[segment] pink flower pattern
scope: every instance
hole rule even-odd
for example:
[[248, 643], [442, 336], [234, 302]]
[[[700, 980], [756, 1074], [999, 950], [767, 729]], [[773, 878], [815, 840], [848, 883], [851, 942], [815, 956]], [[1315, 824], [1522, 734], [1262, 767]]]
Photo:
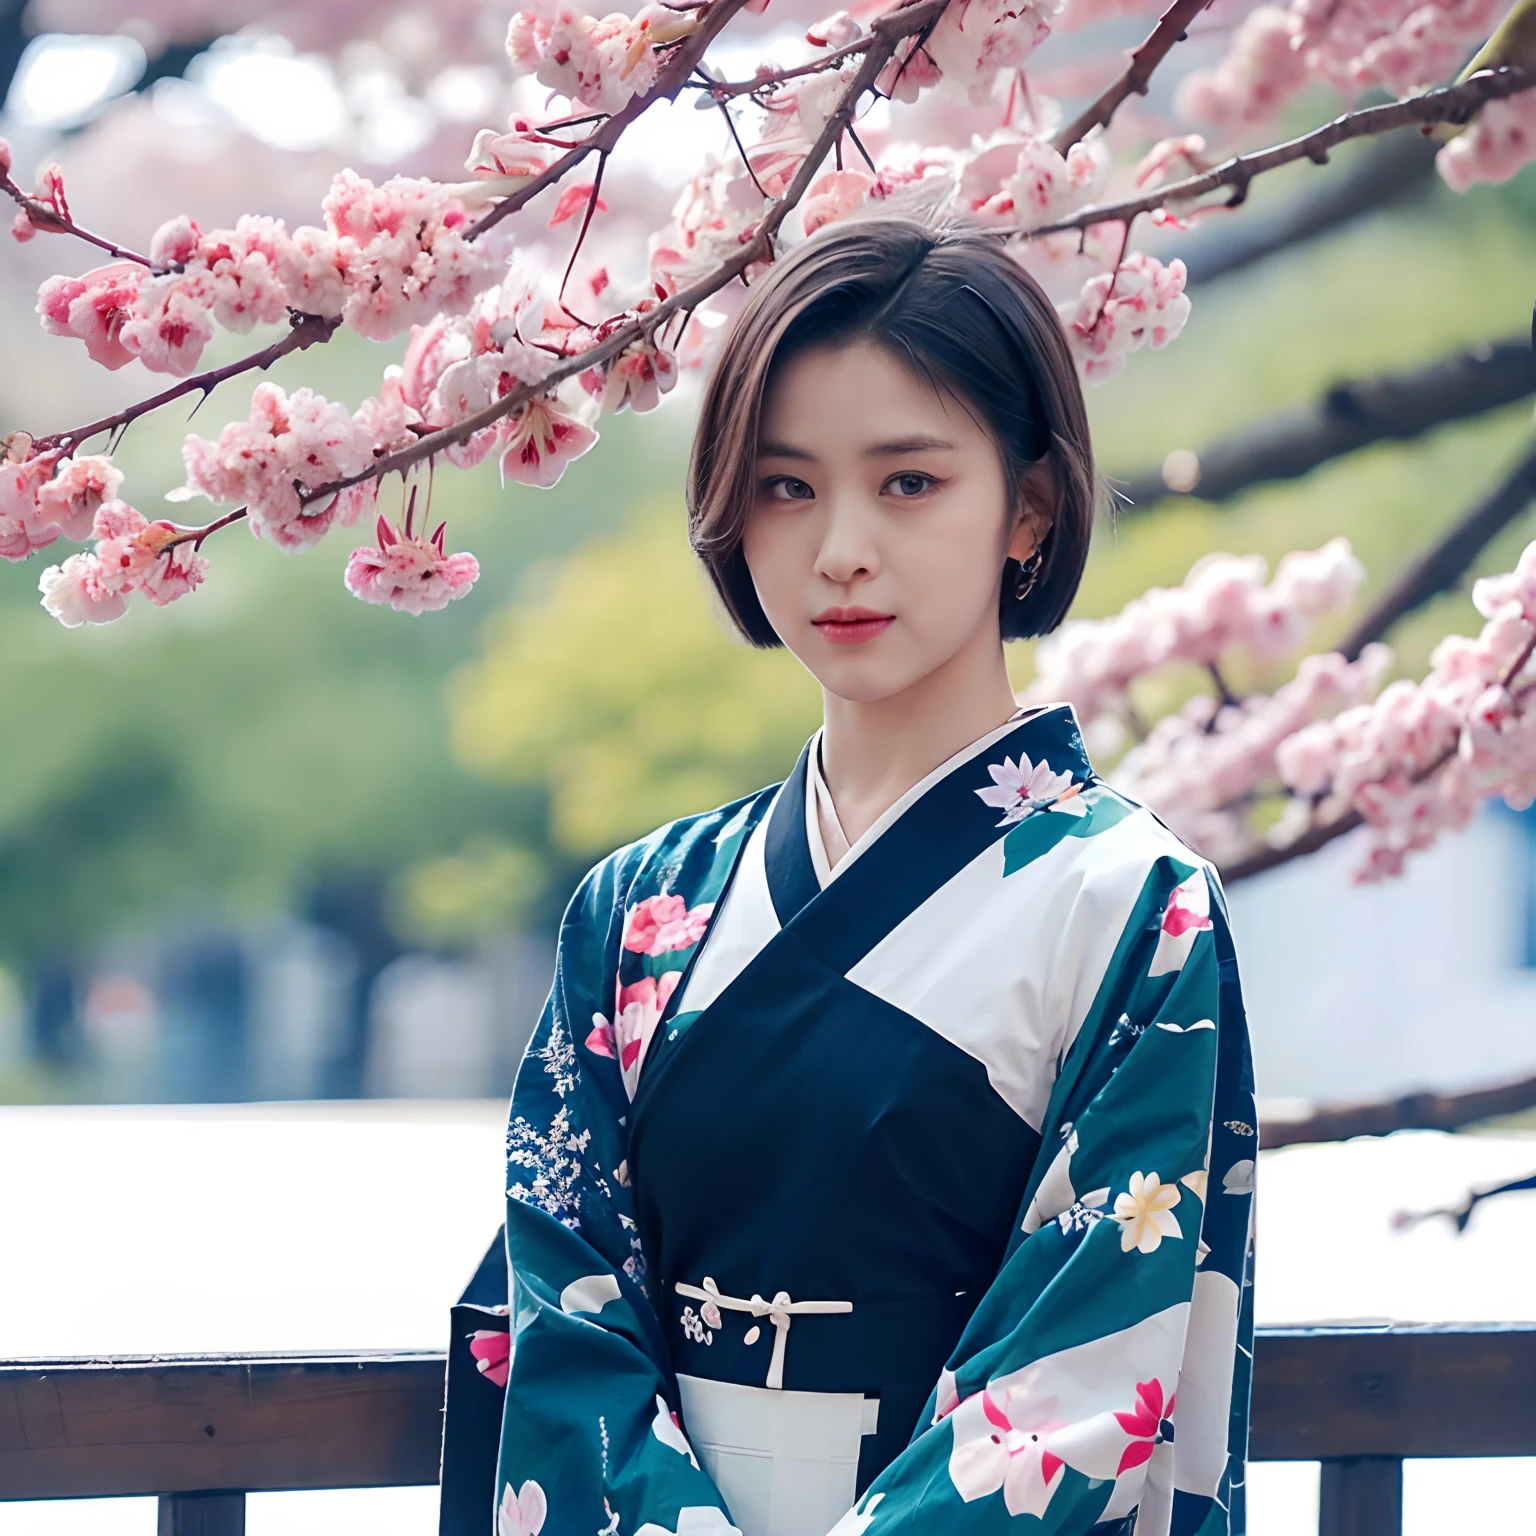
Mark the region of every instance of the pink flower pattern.
[[690, 909], [682, 896], [666, 894], [646, 898], [627, 911], [621, 943], [626, 951], [651, 956], [690, 948], [702, 939], [713, 911], [713, 903], [704, 903]]
[[468, 1336], [471, 1355], [475, 1358], [478, 1371], [499, 1388], [506, 1388], [510, 1372], [511, 1337], [509, 1332], [496, 1330], [477, 1330]]

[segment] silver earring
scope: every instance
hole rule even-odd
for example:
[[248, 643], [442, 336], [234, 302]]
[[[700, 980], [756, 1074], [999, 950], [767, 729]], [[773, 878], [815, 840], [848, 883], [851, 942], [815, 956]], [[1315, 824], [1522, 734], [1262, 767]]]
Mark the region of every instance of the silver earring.
[[1038, 548], [1025, 560], [1020, 562], [1014, 593], [1015, 601], [1021, 601], [1027, 597], [1037, 584], [1043, 564], [1043, 552]]

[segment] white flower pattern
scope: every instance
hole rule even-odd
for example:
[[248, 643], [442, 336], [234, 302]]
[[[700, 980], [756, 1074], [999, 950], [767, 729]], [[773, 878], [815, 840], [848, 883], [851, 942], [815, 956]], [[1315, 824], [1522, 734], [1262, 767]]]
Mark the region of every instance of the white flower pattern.
[[998, 827], [1015, 824], [1040, 810], [1069, 810], [1075, 814], [1084, 814], [1085, 806], [1071, 804], [1081, 786], [1074, 784], [1071, 772], [1054, 772], [1043, 758], [1037, 765], [1022, 750], [1018, 763], [1006, 756], [1001, 764], [989, 764], [986, 769], [993, 781], [992, 786], [974, 791], [984, 804], [1004, 812]]
[[572, 1132], [568, 1107], [562, 1106], [546, 1132], [540, 1132], [522, 1116], [515, 1117], [507, 1131], [507, 1161], [530, 1172], [529, 1182], [516, 1181], [507, 1189], [508, 1196], [540, 1208], [573, 1230], [578, 1230], [580, 1199], [577, 1185], [584, 1165], [574, 1154], [585, 1152], [591, 1138], [590, 1130]]

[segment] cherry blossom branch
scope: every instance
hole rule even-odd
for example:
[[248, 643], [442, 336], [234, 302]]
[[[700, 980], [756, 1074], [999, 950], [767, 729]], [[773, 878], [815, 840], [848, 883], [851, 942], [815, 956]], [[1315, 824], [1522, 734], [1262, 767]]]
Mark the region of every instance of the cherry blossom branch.
[[1265, 847], [1243, 858], [1221, 866], [1220, 873], [1223, 884], [1228, 886], [1316, 852], [1338, 838], [1364, 825], [1364, 819], [1358, 811], [1352, 810], [1332, 821], [1313, 827], [1282, 847]]
[[650, 91], [633, 97], [621, 110], [613, 114], [587, 138], [560, 157], [527, 184], [494, 205], [465, 232], [465, 239], [476, 239], [531, 201], [538, 193], [555, 184], [592, 153], [610, 154], [627, 128], [657, 100], [674, 97], [696, 69], [709, 45], [747, 0], [712, 0], [696, 29], [681, 40], [669, 56]]
[[861, 97], [871, 89], [903, 39], [921, 31], [941, 14], [949, 0], [911, 0], [877, 19], [861, 66], [839, 99], [791, 182], [762, 218], [754, 234], [714, 270], [627, 323], [614, 328], [599, 344], [561, 360], [537, 383], [522, 384], [453, 425], [425, 435], [414, 444], [384, 456], [357, 474], [333, 480], [306, 492], [302, 499], [306, 506], [358, 483], [404, 472], [457, 443], [464, 442], [569, 377], [613, 360], [635, 343], [647, 344], [676, 313], [693, 310], [756, 262], [771, 257], [774, 236], [788, 214], [799, 203], [828, 153], [849, 125]]
[[142, 265], [153, 273], [163, 270], [148, 257], [134, 250], [119, 245], [80, 226], [68, 213], [66, 204], [63, 211], [36, 197], [26, 194], [7, 172], [0, 175], [0, 191], [17, 203], [33, 226], [40, 231], [71, 235], [116, 257]]
[[1223, 502], [1256, 484], [1302, 476], [1325, 462], [1381, 440], [1409, 440], [1437, 426], [1496, 409], [1536, 392], [1536, 358], [1527, 335], [1518, 335], [1475, 344], [1413, 369], [1339, 382], [1311, 404], [1277, 413], [1214, 443], [1197, 455], [1180, 455], [1175, 465], [1130, 476], [1120, 492], [1132, 505], [1121, 512], [1147, 508], [1166, 496], [1191, 495], [1208, 502]]
[[1511, 1114], [1536, 1106], [1536, 1077], [1527, 1077], [1457, 1093], [1418, 1092], [1378, 1101], [1318, 1106], [1302, 1117], [1291, 1119], [1264, 1118], [1260, 1123], [1260, 1149], [1346, 1140], [1358, 1136], [1384, 1136], [1403, 1129], [1453, 1130], [1491, 1118]]
[[1433, 178], [1438, 142], [1419, 134], [1386, 135], [1330, 176], [1322, 178], [1272, 212], [1252, 213], [1240, 221], [1208, 221], [1178, 242], [1177, 253], [1186, 264], [1188, 288], [1207, 283], [1260, 262], [1280, 252], [1333, 231], [1392, 202], [1422, 192]]
[[93, 436], [125, 427], [141, 417], [188, 394], [201, 391], [205, 399], [221, 382], [247, 371], [264, 371], [282, 357], [331, 339], [341, 320], [295, 313], [287, 335], [257, 352], [213, 370], [191, 376], [160, 393], [93, 422], [35, 439], [33, 445], [35, 452], [47, 452], [62, 448], [70, 454]]
[[1174, 0], [1153, 31], [1131, 54], [1129, 63], [1123, 74], [1076, 118], [1057, 133], [1052, 142], [1057, 151], [1063, 155], [1095, 127], [1108, 125], [1119, 106], [1132, 94], [1146, 95], [1153, 72], [1176, 43], [1184, 37], [1190, 24], [1211, 0]]
[[183, 528], [177, 536], [167, 541], [161, 548], [162, 556], [181, 544], [192, 543], [195, 550], [200, 549], [205, 539], [222, 529], [245, 519], [248, 515], [248, 509], [242, 506], [199, 527]]
[[1396, 622], [1434, 596], [1453, 587], [1483, 548], [1536, 498], [1536, 443], [1531, 444], [1505, 479], [1481, 499], [1399, 576], [1372, 607], [1338, 644], [1337, 649], [1353, 661], [1366, 645], [1381, 638]]
[[873, 34], [867, 34], [800, 65], [777, 70], [763, 70], [751, 80], [729, 82], [712, 80], [706, 75], [703, 80], [691, 80], [686, 83], [692, 88], [706, 91], [717, 100], [731, 99], [741, 95], [749, 95], [796, 78], [824, 71], [839, 64], [845, 59], [867, 51], [873, 40]]
[[[1311, 828], [1299, 837], [1277, 848], [1265, 848], [1220, 868], [1223, 883], [1229, 885], [1275, 868], [1296, 858], [1308, 855], [1365, 824], [1363, 816], [1356, 810], [1351, 810], [1331, 821]], [[1457, 754], [1458, 741], [1453, 741], [1443, 752], [1410, 777], [1413, 784], [1422, 783], [1444, 768]], [[1536, 634], [1503, 673], [1500, 682], [1507, 689], [1526, 667], [1536, 649]]]
[[1186, 202], [1228, 186], [1233, 191], [1223, 206], [1236, 207], [1246, 199], [1248, 187], [1256, 176], [1303, 158], [1326, 164], [1329, 149], [1354, 138], [1370, 136], [1412, 125], [1464, 122], [1480, 105], [1536, 87], [1536, 77], [1520, 68], [1504, 67], [1480, 72], [1457, 85], [1436, 89], [1406, 100], [1345, 113], [1310, 133], [1259, 151], [1237, 156], [1206, 172], [1166, 185], [1140, 197], [1084, 208], [1065, 219], [1032, 230], [1026, 239], [1069, 230], [1085, 230], [1095, 223], [1130, 220], [1174, 202]]

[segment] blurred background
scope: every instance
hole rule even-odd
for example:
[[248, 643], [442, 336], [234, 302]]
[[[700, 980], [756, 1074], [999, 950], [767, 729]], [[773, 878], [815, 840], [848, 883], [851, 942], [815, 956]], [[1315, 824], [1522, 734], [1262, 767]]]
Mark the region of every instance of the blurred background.
[[[818, 694], [789, 656], [748, 651], [719, 626], [686, 546], [681, 491], [694, 400], [686, 382], [652, 416], [607, 418], [602, 443], [548, 492], [498, 485], [494, 466], [437, 474], [433, 508], [484, 572], [469, 598], [419, 620], [361, 604], [344, 591], [345, 533], [296, 558], [232, 531], [213, 543], [211, 579], [190, 601], [67, 632], [38, 607], [39, 560], [0, 567], [0, 1106], [4, 1163], [0, 1231], [28, 1261], [8, 1267], [0, 1353], [438, 1345], [444, 1310], [495, 1226], [503, 1103], [549, 983], [555, 923], [583, 870], [625, 839], [780, 778], [818, 719]], [[465, 0], [427, 14], [399, 7], [0, 1], [0, 132], [15, 145], [19, 180], [49, 157], [63, 161], [77, 217], [133, 244], [183, 210], [212, 226], [253, 210], [311, 222], [334, 166], [455, 176], [475, 127], [500, 121], [512, 100], [492, 59], [506, 16]], [[1175, 346], [1088, 390], [1101, 466], [1124, 483], [1154, 484], [1164, 463], [1363, 379], [1528, 335], [1536, 267], [1536, 177], [1455, 197], [1431, 173], [1424, 145], [1397, 140], [1263, 178], [1241, 220], [1213, 219], [1188, 246], [1195, 312]], [[1354, 1098], [1536, 1074], [1536, 818], [1492, 810], [1388, 886], [1351, 888], [1336, 849], [1237, 888], [1233, 904], [1263, 1095], [1271, 1101]], [[1402, 1137], [1343, 1163], [1326, 1149], [1276, 1153], [1260, 1320], [1371, 1316], [1529, 1317], [1518, 1278], [1536, 1257], [1523, 1195], [1459, 1243], [1438, 1231], [1389, 1237], [1386, 1214], [1536, 1167], [1536, 1148], [1507, 1126], [1502, 1141]], [[1278, 556], [1345, 533], [1370, 572], [1360, 608], [1528, 451], [1532, 399], [1516, 389], [1501, 405], [1221, 500], [1146, 495], [1099, 531], [1076, 613], [1104, 615], [1215, 550]], [[108, 375], [35, 324], [36, 283], [91, 262], [48, 237], [0, 248], [0, 424], [44, 433], [163, 388], [136, 364]], [[715, 118], [658, 111], [613, 215], [661, 225]], [[252, 1503], [252, 1530], [426, 1531], [429, 1489], [413, 1502]], [[346, 334], [273, 370], [355, 407], [399, 352]], [[133, 427], [116, 455], [140, 508], [181, 482], [176, 408]], [[1410, 616], [1391, 635], [1402, 674], [1421, 675], [1436, 639], [1478, 623], [1463, 586]], [[1256, 1469], [1255, 1531], [1305, 1530], [1316, 1469]], [[152, 1507], [141, 1504], [0, 1514], [5, 1531], [149, 1531]], [[1469, 1516], [1466, 1470], [1423, 1465], [1408, 1509], [1410, 1533]], [[1503, 1520], [1529, 1494], [1525, 1463], [1480, 1473], [1481, 1513]], [[1524, 514], [1483, 552], [1472, 574], [1508, 569], [1536, 527]], [[191, 426], [206, 433], [244, 412], [250, 387], [238, 382], [202, 406]], [[1148, 140], [1166, 127], [1169, 79], [1120, 128]], [[1065, 47], [1087, 58], [1146, 29], [1125, 16]], [[1239, 10], [1218, 1], [1190, 59], [1213, 58]], [[1320, 122], [1338, 103], [1311, 98], [1267, 136]], [[100, 1253], [116, 1255], [115, 1306], [99, 1307]], [[1173, 707], [1196, 680], [1170, 675], [1152, 708]], [[220, 335], [205, 364], [240, 356], [250, 340]], [[1333, 1265], [1315, 1265], [1323, 1209]], [[1096, 88], [1082, 73], [1059, 83], [1068, 98]], [[1032, 675], [1029, 645], [1011, 660], [1020, 685]]]
[[[547, 985], [554, 923], [591, 861], [662, 821], [777, 779], [817, 720], [817, 694], [787, 655], [750, 653], [722, 633], [685, 548], [681, 492], [694, 392], [685, 382], [653, 416], [608, 418], [602, 443], [549, 492], [498, 485], [494, 465], [437, 475], [433, 508], [485, 572], [470, 598], [420, 620], [364, 606], [342, 589], [343, 535], [292, 558], [233, 530], [212, 544], [213, 576], [194, 601], [66, 633], [38, 610], [38, 558], [0, 571], [0, 1102], [102, 1102], [504, 1095]], [[469, 1], [432, 21], [384, 6], [271, 13], [258, 33], [238, 2], [125, 7], [102, 0], [3, 1], [0, 76], [19, 175], [57, 156], [81, 219], [141, 245], [164, 216], [193, 210], [206, 226], [250, 209], [310, 220], [336, 163], [453, 175], [476, 124], [496, 121], [512, 99], [486, 40], [495, 15]], [[1430, 173], [1424, 142], [1411, 133], [1265, 178], [1241, 218], [1212, 218], [1189, 242], [1194, 316], [1173, 348], [1088, 391], [1102, 467], [1125, 483], [1352, 380], [1522, 335], [1531, 317], [1536, 188], [1529, 177], [1457, 198]], [[1536, 861], [1530, 820], [1488, 814], [1486, 827], [1418, 862], [1404, 885], [1359, 892], [1324, 858], [1237, 891], [1266, 1094], [1315, 1099], [1490, 1076], [1536, 1062], [1524, 1028], [1536, 958]], [[1371, 573], [1361, 606], [1504, 472], [1531, 435], [1526, 398], [1226, 498], [1147, 498], [1101, 527], [1076, 613], [1105, 614], [1214, 549], [1279, 555], [1345, 533]], [[137, 363], [110, 375], [37, 327], [32, 300], [40, 277], [91, 263], [48, 236], [6, 248], [0, 268], [0, 423], [37, 432], [62, 427], [161, 388]], [[660, 224], [716, 119], [681, 107], [660, 113], [614, 217]], [[356, 405], [399, 351], [350, 336], [279, 363], [275, 377]], [[117, 456], [141, 508], [178, 484], [186, 416], [175, 407], [131, 428]], [[1464, 588], [1413, 614], [1391, 635], [1403, 673], [1419, 675], [1437, 637], [1477, 622]], [[1448, 882], [1460, 891], [1457, 945], [1407, 943], [1403, 919]], [[1317, 1049], [1366, 1003], [1396, 1019], [1399, 1049]], [[202, 405], [191, 427], [209, 433], [246, 407], [240, 380]], [[1120, 129], [1130, 142], [1164, 128], [1171, 77]], [[1519, 518], [1474, 569], [1507, 569], [1533, 527]], [[1448, 1040], [1443, 985], [1453, 980], [1481, 1024]], [[1104, 53], [1104, 29], [1067, 36], [1066, 58]], [[1319, 120], [1333, 103], [1314, 98], [1272, 133]], [[1221, 0], [1191, 59], [1221, 48]], [[1317, 962], [1302, 976], [1285, 957], [1304, 936]], [[1154, 713], [1193, 684], [1172, 674]], [[215, 345], [238, 357], [250, 340], [221, 334]], [[1019, 645], [1013, 671], [1030, 677], [1030, 646]]]

